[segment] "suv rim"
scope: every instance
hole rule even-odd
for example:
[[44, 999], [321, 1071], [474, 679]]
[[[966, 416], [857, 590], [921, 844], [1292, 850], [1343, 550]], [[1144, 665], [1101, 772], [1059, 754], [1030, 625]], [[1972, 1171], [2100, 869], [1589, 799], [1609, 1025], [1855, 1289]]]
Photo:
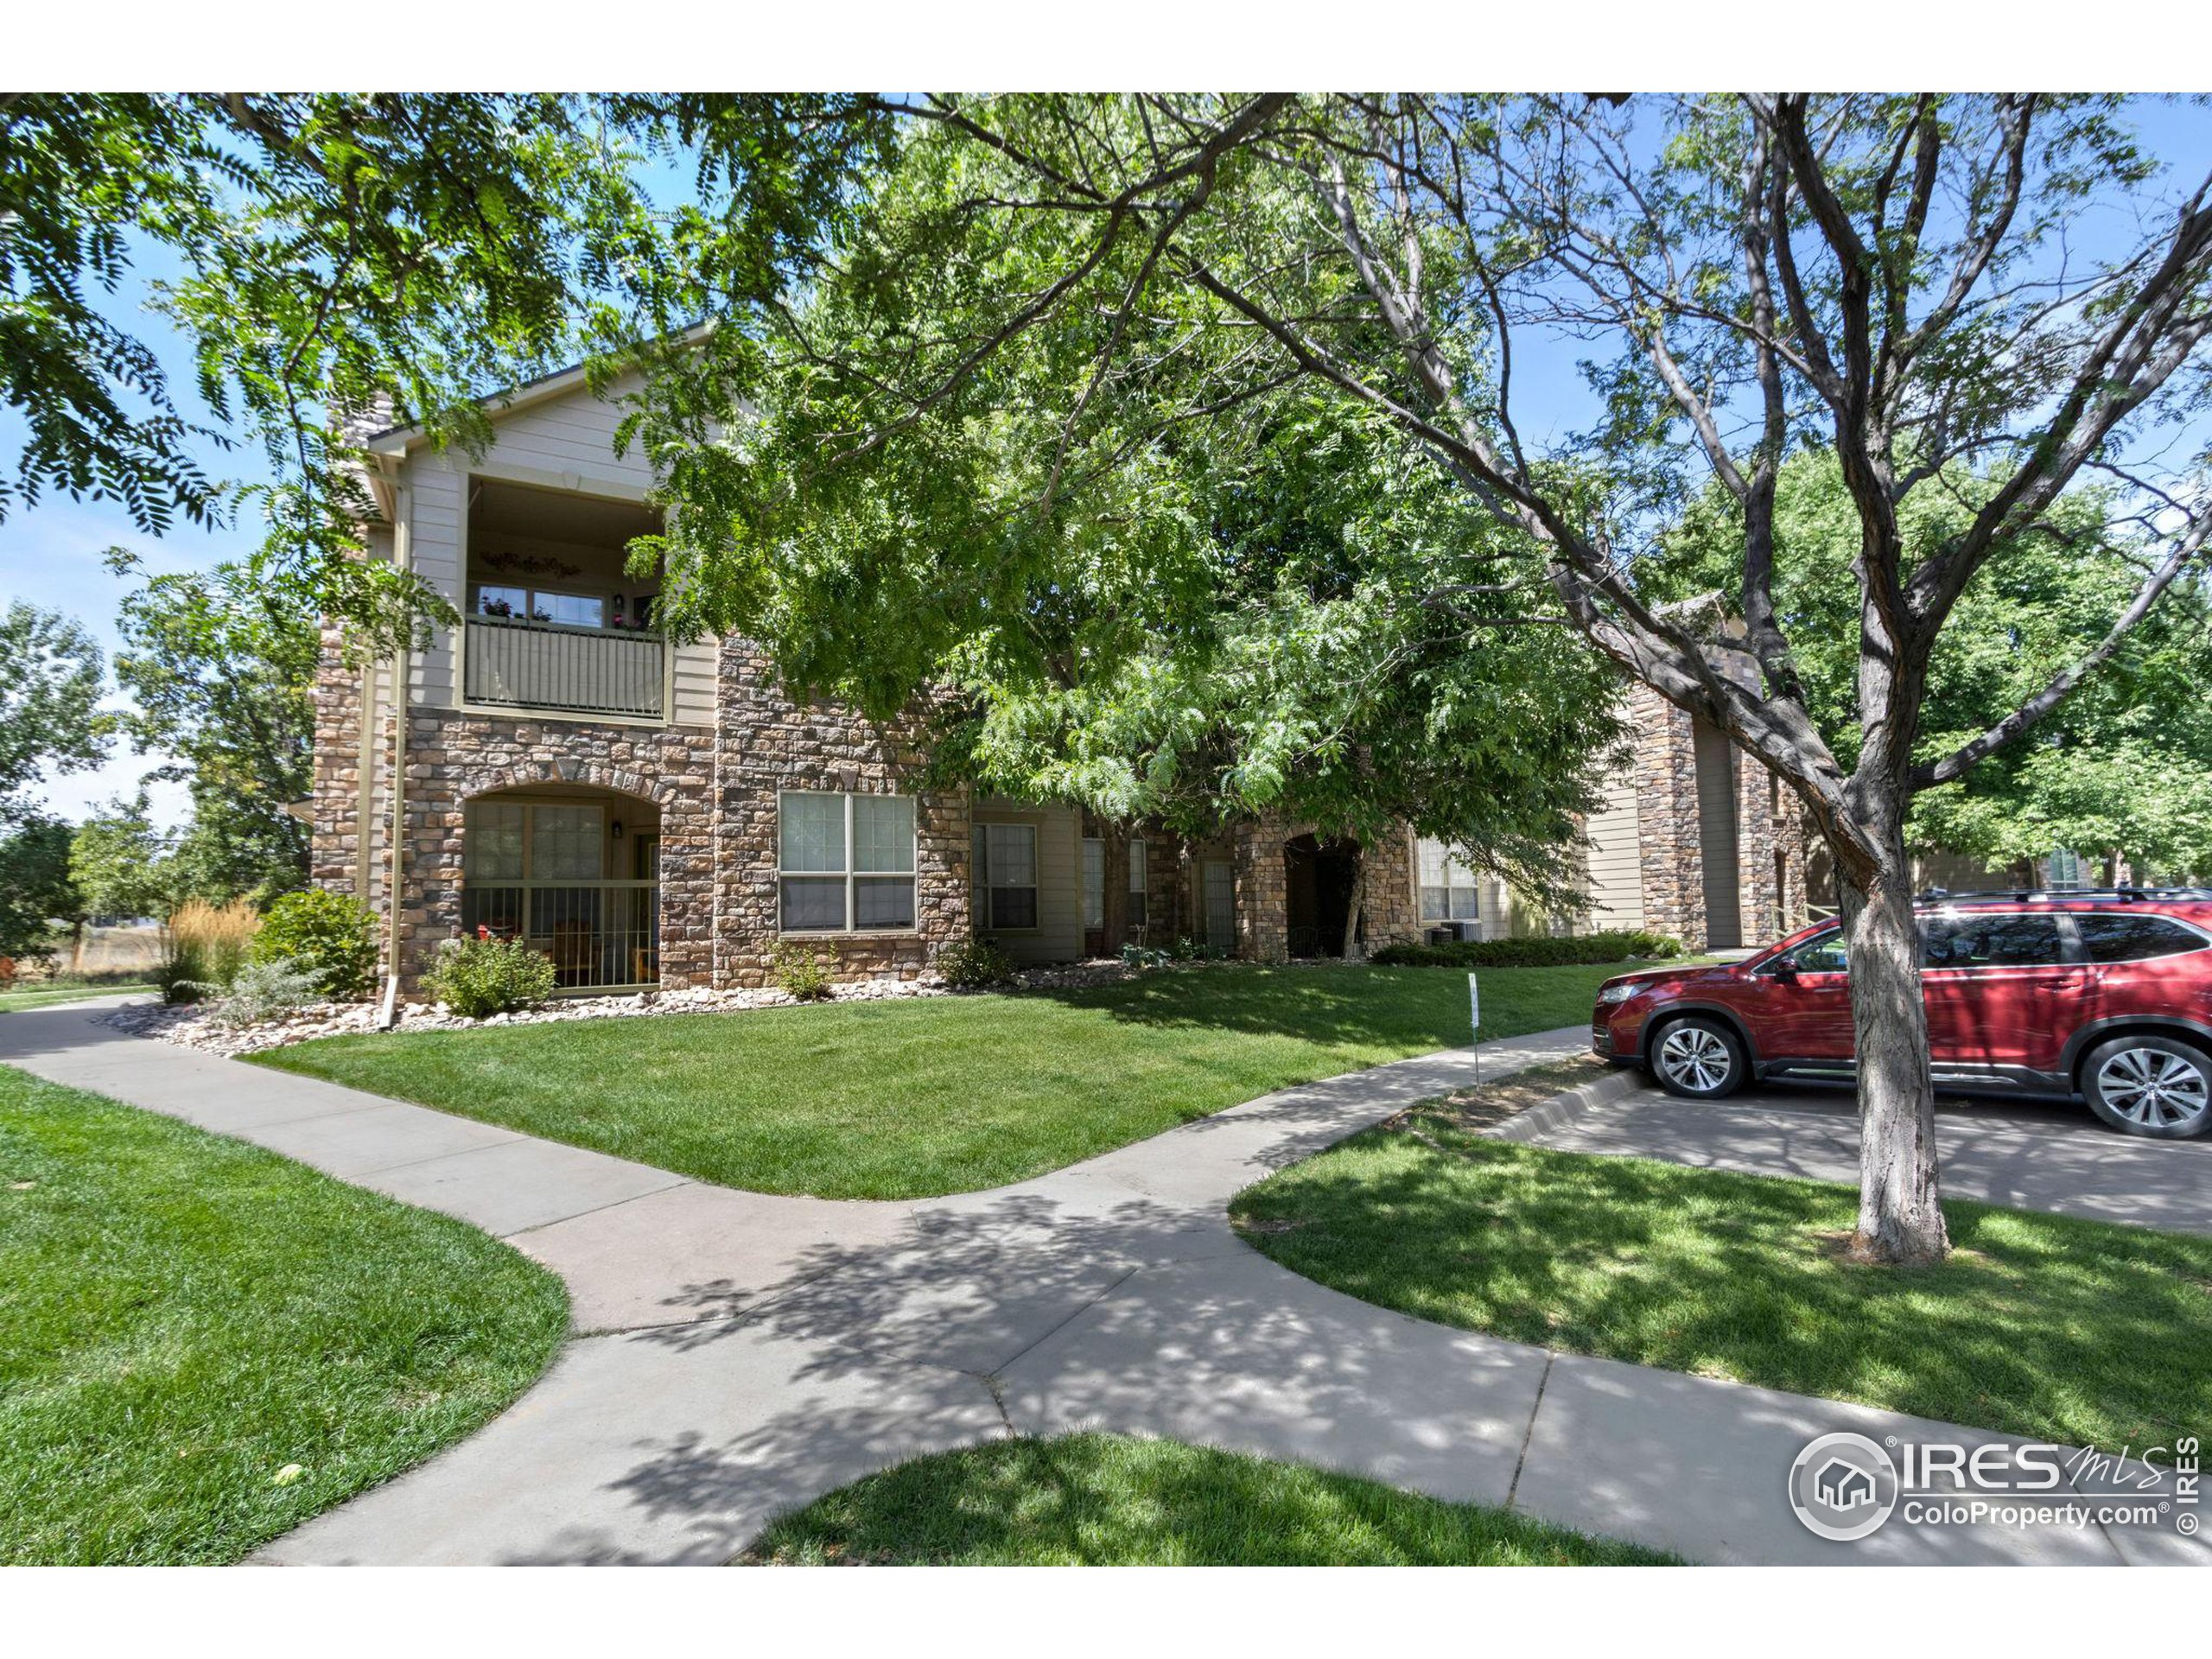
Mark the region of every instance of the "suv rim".
[[1667, 1078], [1681, 1086], [1702, 1090], [1718, 1087], [1727, 1079], [1732, 1061], [1726, 1046], [1717, 1034], [1700, 1026], [1677, 1026], [1664, 1035], [1659, 1046], [1658, 1065]]
[[2114, 1054], [2100, 1067], [2097, 1080], [2101, 1096], [2114, 1111], [2132, 1123], [2152, 1128], [2169, 1128], [2197, 1118], [2212, 1104], [2212, 1093], [2202, 1071], [2182, 1058], [2164, 1050], [2133, 1046]]

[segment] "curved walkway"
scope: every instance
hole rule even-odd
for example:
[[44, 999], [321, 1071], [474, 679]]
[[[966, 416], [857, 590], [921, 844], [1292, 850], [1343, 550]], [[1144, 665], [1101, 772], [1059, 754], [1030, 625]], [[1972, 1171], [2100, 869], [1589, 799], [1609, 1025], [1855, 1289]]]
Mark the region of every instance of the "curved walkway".
[[[2003, 1438], [1842, 1404], [1548, 1351], [1427, 1324], [1342, 1296], [1268, 1262], [1231, 1234], [1224, 1205], [1241, 1187], [1414, 1102], [1471, 1082], [1475, 1051], [1452, 1050], [1271, 1095], [1018, 1186], [945, 1198], [888, 1203], [826, 1201], [739, 1192], [424, 1109], [117, 1033], [81, 1007], [0, 1016], [0, 1062], [250, 1140], [364, 1185], [464, 1217], [537, 1256], [569, 1280], [578, 1335], [532, 1391], [468, 1442], [282, 1538], [263, 1557], [278, 1562], [723, 1562], [776, 1513], [896, 1460], [998, 1434], [1118, 1429], [1309, 1461], [1451, 1498], [1488, 1502], [1712, 1561], [2103, 1561], [2206, 1559], [2171, 1534], [1889, 1527], [1856, 1545], [1825, 1543], [1796, 1525], [1783, 1492], [1789, 1462], [1807, 1439], [1834, 1429], [1981, 1444]], [[1491, 1077], [1583, 1050], [1576, 1028], [1483, 1046], [1482, 1071]]]

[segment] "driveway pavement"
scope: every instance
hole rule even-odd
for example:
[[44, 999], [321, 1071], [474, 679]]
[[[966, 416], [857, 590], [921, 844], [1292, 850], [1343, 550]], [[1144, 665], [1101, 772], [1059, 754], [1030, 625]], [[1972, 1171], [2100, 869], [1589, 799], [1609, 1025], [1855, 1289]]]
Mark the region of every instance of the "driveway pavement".
[[[2180, 1142], [2141, 1141], [2107, 1128], [2082, 1105], [1948, 1098], [1939, 1103], [1938, 1147], [1944, 1193], [1993, 1204], [2181, 1231], [2212, 1233], [2212, 1138]], [[1649, 1087], [1591, 1109], [1564, 1125], [1527, 1137], [1530, 1143], [1574, 1152], [1644, 1156], [1702, 1166], [1857, 1183], [1859, 1135], [1853, 1097], [1846, 1090], [1799, 1086], [1758, 1089], [1717, 1102], [1688, 1102]]]
[[[539, 1384], [471, 1440], [281, 1538], [264, 1554], [272, 1562], [723, 1562], [778, 1512], [893, 1461], [998, 1435], [1098, 1427], [1155, 1434], [1339, 1468], [1449, 1498], [1480, 1500], [1714, 1561], [2212, 1561], [2193, 1541], [2121, 1529], [1886, 1528], [1856, 1545], [1823, 1541], [1796, 1524], [1783, 1494], [1789, 1463], [1808, 1439], [1834, 1430], [1979, 1445], [2002, 1438], [1820, 1400], [1549, 1351], [1410, 1319], [1336, 1294], [1267, 1262], [1230, 1232], [1224, 1206], [1242, 1186], [1414, 1101], [1472, 1081], [1475, 1051], [1449, 1051], [1269, 1096], [1040, 1179], [994, 1192], [900, 1204], [839, 1203], [743, 1193], [302, 1078], [119, 1034], [80, 1009], [0, 1015], [0, 1061], [270, 1146], [365, 1185], [470, 1219], [556, 1268], [571, 1285], [577, 1335]], [[1486, 1077], [1582, 1051], [1587, 1033], [1578, 1028], [1483, 1046]]]

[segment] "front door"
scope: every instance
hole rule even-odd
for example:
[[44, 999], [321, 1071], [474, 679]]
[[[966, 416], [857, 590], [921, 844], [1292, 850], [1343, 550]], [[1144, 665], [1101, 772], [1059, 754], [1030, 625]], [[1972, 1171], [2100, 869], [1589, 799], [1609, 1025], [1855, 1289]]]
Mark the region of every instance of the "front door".
[[1201, 868], [1205, 938], [1207, 944], [1224, 950], [1233, 949], [1235, 927], [1234, 887], [1232, 865], [1227, 860], [1207, 860]]

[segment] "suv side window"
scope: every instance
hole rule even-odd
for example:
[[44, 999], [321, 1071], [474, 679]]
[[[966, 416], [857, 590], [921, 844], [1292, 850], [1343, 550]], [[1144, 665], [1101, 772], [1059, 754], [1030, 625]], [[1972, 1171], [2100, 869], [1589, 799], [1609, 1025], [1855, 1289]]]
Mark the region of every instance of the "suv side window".
[[1847, 950], [1840, 930], [1831, 930], [1805, 941], [1784, 954], [1782, 959], [1800, 973], [1843, 973], [1847, 971]]
[[1927, 917], [1923, 923], [1923, 966], [1930, 969], [2056, 965], [2063, 960], [2062, 938], [2057, 917], [2050, 913], [1968, 913]]
[[2168, 918], [2150, 914], [2077, 914], [2075, 920], [2088, 960], [2094, 963], [2125, 963], [2183, 953], [2206, 948], [2207, 940], [2196, 931]]

